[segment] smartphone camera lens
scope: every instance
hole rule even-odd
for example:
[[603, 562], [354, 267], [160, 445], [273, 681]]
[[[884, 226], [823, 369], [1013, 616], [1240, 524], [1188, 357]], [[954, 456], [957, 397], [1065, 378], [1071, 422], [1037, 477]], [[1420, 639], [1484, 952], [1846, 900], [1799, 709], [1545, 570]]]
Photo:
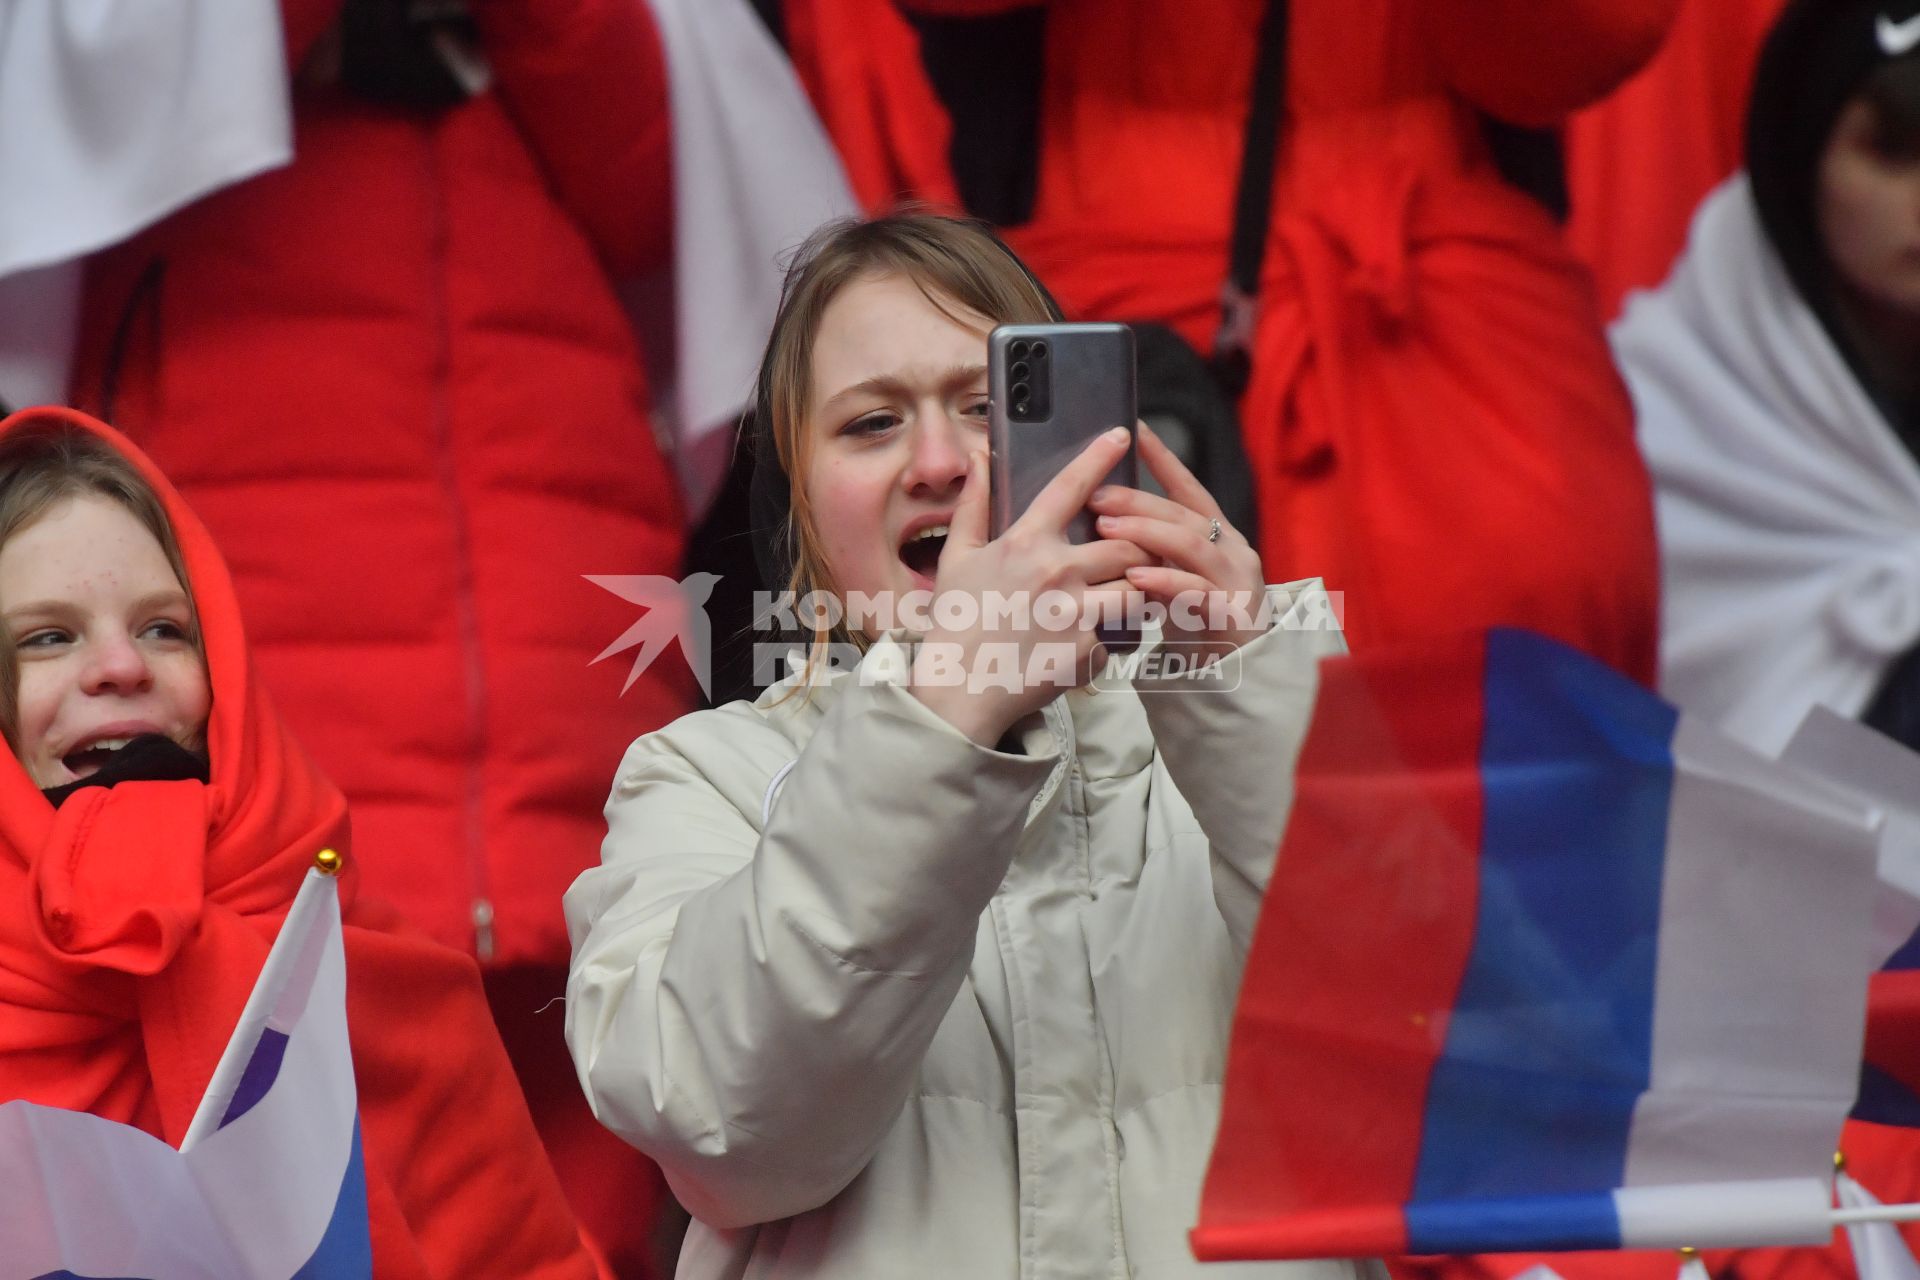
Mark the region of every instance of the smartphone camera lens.
[[1027, 379], [1031, 371], [1030, 367], [1024, 360], [1013, 364], [1011, 368], [1011, 372], [1014, 378], [1021, 380]]
[[1017, 340], [1010, 344], [1009, 353], [1016, 360], [1023, 359], [1029, 352], [1029, 343], [1024, 340]]
[[1031, 353], [1033, 360], [1044, 360], [1049, 352], [1046, 343], [1042, 341], [1037, 341], [1032, 344]]

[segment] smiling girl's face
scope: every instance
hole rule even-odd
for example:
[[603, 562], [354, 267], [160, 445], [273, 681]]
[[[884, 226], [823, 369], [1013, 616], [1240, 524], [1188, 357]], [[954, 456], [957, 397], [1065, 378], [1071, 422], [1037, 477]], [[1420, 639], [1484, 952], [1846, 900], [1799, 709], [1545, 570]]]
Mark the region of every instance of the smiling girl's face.
[[0, 547], [0, 616], [19, 671], [16, 753], [40, 788], [64, 785], [96, 772], [118, 747], [141, 734], [161, 734], [192, 750], [201, 749], [211, 698], [205, 667], [194, 637], [191, 603], [159, 542], [124, 505], [104, 495], [86, 493], [59, 501]]

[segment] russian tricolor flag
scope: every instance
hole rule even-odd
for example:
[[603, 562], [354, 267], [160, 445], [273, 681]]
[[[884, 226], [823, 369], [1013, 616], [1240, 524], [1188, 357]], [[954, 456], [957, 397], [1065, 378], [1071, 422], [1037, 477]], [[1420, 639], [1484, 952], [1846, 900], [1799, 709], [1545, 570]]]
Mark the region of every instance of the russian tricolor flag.
[[372, 1271], [365, 1185], [345, 1003], [345, 963], [335, 880], [311, 871], [288, 916], [179, 1151], [138, 1129], [91, 1115], [15, 1101], [0, 1107], [0, 1251], [9, 1274], [53, 1280], [102, 1276], [170, 1280], [366, 1280]]
[[1192, 1245], [1203, 1260], [1825, 1242], [1831, 1235], [1831, 1160], [1860, 1060], [1880, 813], [1801, 770], [1751, 754], [1593, 660], [1531, 633], [1503, 629], [1440, 648], [1326, 662], [1291, 816], [1247, 967], [1228, 1068], [1222, 1124]]

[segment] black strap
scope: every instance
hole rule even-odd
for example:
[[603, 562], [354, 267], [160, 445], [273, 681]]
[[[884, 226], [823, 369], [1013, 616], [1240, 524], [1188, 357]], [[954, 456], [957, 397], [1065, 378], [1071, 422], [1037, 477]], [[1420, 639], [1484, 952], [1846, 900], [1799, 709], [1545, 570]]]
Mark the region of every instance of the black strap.
[[1229, 280], [1250, 296], [1256, 296], [1266, 246], [1282, 113], [1287, 86], [1289, 0], [1269, 0], [1259, 28], [1257, 52], [1235, 204], [1229, 263]]
[[917, 35], [922, 66], [952, 125], [947, 158], [964, 209], [1002, 228], [1030, 222], [1037, 197], [1040, 162], [1040, 127], [1048, 8], [1025, 7], [987, 16], [943, 17], [914, 13], [907, 15]]
[[1267, 243], [1281, 125], [1287, 88], [1287, 60], [1290, 5], [1287, 0], [1268, 0], [1258, 31], [1256, 55], [1230, 238], [1228, 277], [1224, 285], [1222, 324], [1215, 343], [1215, 358], [1244, 364], [1251, 347], [1254, 309]]
[[1560, 223], [1565, 224], [1570, 210], [1570, 199], [1566, 173], [1564, 148], [1559, 131], [1552, 128], [1533, 128], [1511, 124], [1484, 112], [1479, 112], [1480, 127], [1499, 173], [1506, 182], [1535, 199]]

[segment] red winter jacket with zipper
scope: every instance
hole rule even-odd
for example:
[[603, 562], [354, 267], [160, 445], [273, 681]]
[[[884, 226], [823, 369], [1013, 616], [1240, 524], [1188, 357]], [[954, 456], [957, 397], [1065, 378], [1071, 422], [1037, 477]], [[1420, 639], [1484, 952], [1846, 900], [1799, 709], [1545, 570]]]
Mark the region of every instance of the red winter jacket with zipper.
[[[463, 104], [433, 112], [374, 106], [335, 86], [296, 87], [294, 163], [200, 201], [91, 262], [73, 400], [113, 419], [166, 469], [228, 551], [263, 675], [296, 733], [350, 797], [367, 886], [437, 938], [497, 963], [565, 963], [561, 893], [597, 856], [607, 787], [626, 744], [689, 708], [692, 685], [678, 659], [659, 663], [622, 696], [625, 663], [588, 664], [633, 621], [634, 608], [583, 579], [583, 574], [676, 574], [682, 545], [682, 508], [651, 429], [641, 360], [609, 280], [665, 262], [671, 207], [664, 64], [645, 5], [632, 0], [469, 0], [494, 84]], [[282, 0], [291, 65], [301, 68], [341, 0]]]

